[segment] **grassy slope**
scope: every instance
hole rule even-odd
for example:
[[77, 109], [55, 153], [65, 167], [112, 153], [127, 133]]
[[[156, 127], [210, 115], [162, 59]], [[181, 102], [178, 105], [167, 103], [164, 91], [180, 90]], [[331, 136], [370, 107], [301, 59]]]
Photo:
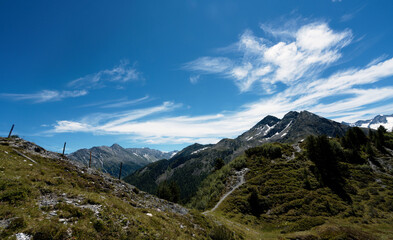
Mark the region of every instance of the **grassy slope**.
[[[304, 150], [300, 153], [295, 153], [295, 159], [289, 160], [294, 151], [290, 145], [274, 144], [281, 147], [283, 154], [282, 158], [269, 159], [261, 155], [245, 156], [240, 157], [208, 177], [202, 184], [197, 194], [191, 201], [189, 206], [203, 210], [211, 208], [226, 191], [228, 183], [235, 168], [248, 167], [250, 170], [246, 176], [246, 183], [232, 193], [219, 207], [216, 211], [208, 214], [214, 219], [218, 219], [232, 229], [236, 229], [249, 239], [271, 239], [307, 235], [323, 239], [348, 239], [350, 235], [355, 239], [393, 239], [393, 231], [391, 224], [393, 217], [393, 170], [379, 168], [373, 171], [368, 161], [361, 163], [340, 162], [340, 167], [345, 174], [345, 189], [352, 199], [352, 203], [343, 200], [330, 189], [320, 184], [312, 170], [316, 166], [306, 156]], [[253, 188], [258, 194], [261, 214], [257, 217], [253, 215], [248, 199]], [[393, 160], [391, 156], [377, 152], [377, 158], [388, 166], [393, 166]], [[367, 159], [367, 154], [361, 150], [361, 158]], [[342, 234], [341, 238], [333, 238]], [[393, 135], [388, 134], [392, 140]]]
[[[15, 234], [23, 232], [37, 239], [208, 239], [213, 230], [216, 229], [216, 224], [197, 213], [192, 211], [188, 213], [178, 213], [182, 207], [157, 199], [119, 181], [96, 171], [78, 168], [67, 161], [56, 158], [50, 159], [24, 151], [24, 149], [11, 147], [2, 137], [0, 147], [0, 239], [15, 239]], [[17, 154], [15, 150], [22, 152], [37, 163], [32, 162], [24, 157]], [[152, 216], [146, 214], [151, 212]]]

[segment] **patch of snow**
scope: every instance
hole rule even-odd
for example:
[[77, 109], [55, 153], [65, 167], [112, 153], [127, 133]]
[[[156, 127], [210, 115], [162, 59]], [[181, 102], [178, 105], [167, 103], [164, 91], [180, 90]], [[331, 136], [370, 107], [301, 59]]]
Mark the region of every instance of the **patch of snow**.
[[[370, 123], [365, 123], [363, 124], [362, 124], [358, 127], [367, 128], [368, 128], [369, 124]], [[355, 125], [354, 124], [354, 126], [355, 126]]]
[[173, 152], [171, 156], [171, 158], [177, 154], [179, 152]]
[[146, 213], [147, 216], [151, 217], [154, 216], [150, 213]]
[[269, 133], [271, 129], [272, 129], [278, 124], [274, 124], [273, 126], [266, 125], [267, 127], [268, 128], [264, 131], [263, 135], [265, 135]]
[[141, 157], [139, 155], [133, 152], [134, 155], [138, 157]]
[[[254, 137], [255, 136], [251, 136], [247, 138], [246, 137], [246, 141], [249, 141], [253, 139]], [[256, 135], [258, 135], [257, 133]]]
[[202, 148], [192, 152], [191, 154], [195, 154], [200, 152], [209, 148], [210, 147], [206, 147]]

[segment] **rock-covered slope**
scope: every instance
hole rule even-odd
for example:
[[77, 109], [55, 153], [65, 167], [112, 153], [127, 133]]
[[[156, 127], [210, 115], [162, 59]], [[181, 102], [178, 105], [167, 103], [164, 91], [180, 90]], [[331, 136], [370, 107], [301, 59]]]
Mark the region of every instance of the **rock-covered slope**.
[[67, 239], [178, 239], [208, 239], [217, 227], [215, 223], [179, 205], [157, 198], [107, 174], [74, 162], [58, 153], [50, 152], [32, 143], [19, 138], [0, 138], [0, 239], [50, 239], [54, 240]]
[[311, 134], [317, 135], [338, 136], [342, 136], [349, 127], [349, 126], [326, 119], [306, 111], [299, 112], [289, 112], [281, 119], [271, 116], [267, 116], [246, 132], [234, 139], [223, 139], [216, 144], [208, 145], [194, 144], [185, 148], [169, 160], [163, 161], [158, 164], [152, 164], [145, 167], [126, 177], [125, 181], [135, 185], [140, 188], [151, 193], [155, 193], [157, 186], [163, 181], [174, 181], [180, 186], [182, 201], [188, 201], [190, 196], [194, 194], [201, 181], [213, 170], [214, 162], [216, 159], [221, 158], [227, 163], [243, 153], [247, 148], [258, 146], [264, 143], [271, 142], [296, 142], [303, 139]]
[[354, 123], [351, 123], [347, 125], [361, 127], [366, 128], [377, 129], [380, 125], [384, 126], [388, 131], [392, 131], [393, 127], [393, 114], [391, 115], [378, 115], [373, 118], [374, 119], [364, 120], [360, 120]]
[[68, 155], [69, 158], [75, 161], [88, 165], [90, 157], [90, 153], [91, 151], [92, 159], [91, 166], [113, 176], [119, 176], [119, 171], [120, 163], [124, 164], [123, 165], [122, 170], [122, 177], [130, 174], [148, 164], [163, 159], [168, 159], [177, 152], [162, 152], [158, 150], [146, 148], [124, 148], [117, 144], [114, 144], [110, 147], [106, 146], [94, 147], [90, 149], [81, 149]]

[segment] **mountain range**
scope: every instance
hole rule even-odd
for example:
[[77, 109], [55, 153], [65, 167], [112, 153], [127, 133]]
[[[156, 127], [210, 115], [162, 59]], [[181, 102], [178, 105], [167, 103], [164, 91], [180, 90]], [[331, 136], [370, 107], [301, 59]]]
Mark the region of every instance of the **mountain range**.
[[143, 167], [158, 160], [171, 158], [177, 151], [167, 152], [163, 152], [158, 150], [146, 148], [124, 148], [117, 144], [113, 144], [111, 147], [105, 146], [95, 147], [88, 149], [81, 149], [68, 155], [69, 158], [77, 162], [83, 163], [86, 167], [89, 163], [91, 152], [91, 166], [97, 169], [101, 169], [102, 171], [116, 177], [120, 176], [119, 175], [120, 163], [122, 163], [122, 176], [126, 176]]
[[[391, 224], [393, 217], [393, 134], [382, 129], [370, 132], [365, 128], [355, 128], [323, 118], [306, 111], [287, 113], [282, 119], [272, 116], [267, 116], [250, 129], [234, 139], [224, 139], [216, 144], [193, 144], [176, 153], [165, 153], [150, 149], [127, 149], [117, 145], [80, 150], [83, 161], [76, 161], [60, 154], [48, 151], [32, 143], [14, 136], [0, 139], [0, 239], [237, 239], [350, 239], [365, 240], [390, 239], [393, 234]], [[130, 182], [134, 181], [138, 188], [93, 168], [87, 168], [91, 150], [93, 161], [104, 167], [110, 158], [116, 170], [121, 155], [124, 162], [132, 155], [136, 157], [133, 163], [139, 166], [150, 163], [123, 179]], [[147, 189], [155, 194], [157, 190], [169, 190], [169, 194], [175, 193], [178, 185], [182, 197], [181, 202], [189, 208], [165, 200], [164, 195], [158, 194], [158, 198], [138, 189]], [[169, 159], [158, 160], [161, 156]]]
[[388, 131], [392, 131], [393, 127], [393, 114], [391, 115], [378, 115], [373, 118], [374, 119], [365, 120], [361, 120], [357, 121], [354, 123], [347, 123], [347, 125], [365, 128], [377, 129], [381, 125], [385, 127]]
[[270, 142], [291, 143], [301, 141], [309, 135], [326, 135], [331, 137], [342, 136], [350, 127], [346, 125], [321, 117], [307, 111], [298, 112], [292, 111], [286, 114], [282, 119], [272, 116], [267, 116], [250, 129], [234, 139], [223, 139], [216, 144], [212, 144], [204, 145], [196, 143], [185, 148], [168, 160], [161, 160], [148, 165], [138, 170], [129, 176], [125, 177], [124, 180], [129, 183], [134, 185], [143, 190], [151, 193], [155, 193], [159, 184], [165, 181], [171, 182], [172, 181], [176, 182], [180, 188], [180, 196], [183, 202], [187, 202], [191, 196], [195, 193], [201, 181], [207, 177], [214, 169], [215, 160], [221, 158], [227, 163], [244, 153], [245, 150]]

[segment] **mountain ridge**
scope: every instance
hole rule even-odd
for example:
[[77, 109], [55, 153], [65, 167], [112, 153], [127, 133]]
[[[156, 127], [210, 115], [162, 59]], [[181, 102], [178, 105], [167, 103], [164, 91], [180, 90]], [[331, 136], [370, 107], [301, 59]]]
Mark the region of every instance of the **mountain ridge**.
[[122, 163], [122, 176], [126, 176], [148, 164], [163, 159], [172, 157], [177, 151], [168, 152], [164, 152], [154, 149], [146, 148], [124, 148], [118, 144], [115, 143], [110, 146], [96, 146], [89, 149], [84, 148], [67, 155], [72, 160], [88, 165], [90, 158], [90, 151], [92, 157], [91, 162], [91, 166], [97, 169], [101, 169], [103, 172], [108, 173], [113, 176], [118, 177], [119, 173], [120, 163]]
[[388, 131], [392, 131], [393, 129], [393, 114], [389, 115], [384, 115], [380, 114], [371, 119], [365, 120], [359, 120], [353, 123], [344, 123], [350, 126], [353, 126], [367, 128], [376, 129], [381, 125], [385, 127]]
[[[342, 136], [350, 127], [346, 125], [327, 119], [306, 111], [297, 112], [291, 111], [284, 115], [282, 119], [277, 118], [273, 116], [267, 116], [257, 123], [249, 130], [240, 135], [234, 139], [225, 138], [214, 144], [203, 145], [201, 144], [194, 144], [187, 147], [182, 150], [173, 157], [154, 165], [148, 165], [143, 168], [124, 178], [124, 180], [138, 187], [147, 192], [154, 193], [161, 182], [166, 181], [174, 181], [179, 185], [181, 198], [186, 202], [196, 190], [198, 185], [214, 168], [214, 161], [219, 158], [223, 159], [226, 164], [245, 152], [246, 149], [264, 144], [270, 142], [282, 142], [287, 143], [300, 141], [309, 135], [327, 135], [333, 137], [338, 136]], [[148, 186], [143, 182], [149, 182]]]

